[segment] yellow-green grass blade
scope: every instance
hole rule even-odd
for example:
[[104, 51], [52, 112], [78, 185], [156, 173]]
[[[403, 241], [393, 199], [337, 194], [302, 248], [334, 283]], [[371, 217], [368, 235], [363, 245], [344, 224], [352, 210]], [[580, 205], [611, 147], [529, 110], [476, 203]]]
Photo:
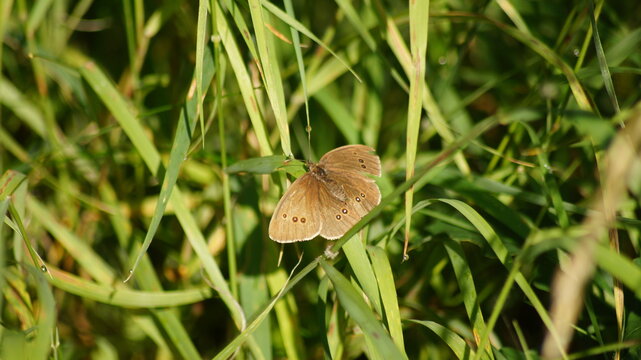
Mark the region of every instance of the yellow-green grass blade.
[[178, 306], [196, 303], [211, 298], [212, 294], [212, 290], [207, 287], [201, 287], [193, 289], [165, 291], [148, 291], [134, 290], [123, 287], [114, 286], [109, 284], [101, 284], [86, 280], [72, 274], [56, 268], [49, 264], [46, 265], [53, 278], [49, 280], [53, 285], [67, 292], [81, 297], [90, 299], [110, 305], [126, 308], [152, 308]]
[[122, 128], [140, 155], [143, 159], [153, 175], [157, 175], [161, 165], [160, 156], [152, 143], [147, 136], [143, 127], [134, 114], [129, 103], [124, 98], [103, 72], [93, 63], [88, 63], [80, 68], [80, 72], [83, 77], [89, 84], [95, 94], [99, 96], [105, 106], [106, 106]]
[[[299, 349], [303, 341], [298, 323], [299, 312], [296, 305], [296, 301], [292, 293], [283, 294], [284, 301], [278, 301], [275, 305], [274, 309], [279, 329], [281, 335], [287, 358], [292, 360], [304, 358], [304, 356], [300, 354]], [[270, 272], [266, 277], [270, 292], [273, 296], [277, 296], [280, 290], [284, 288], [287, 284], [287, 274], [281, 267]], [[277, 256], [274, 251], [269, 251], [269, 256]]]
[[214, 2], [213, 13], [213, 21], [216, 26], [216, 30], [220, 37], [230, 64], [233, 70], [244, 101], [246, 110], [249, 116], [259, 144], [260, 152], [261, 156], [267, 156], [273, 154], [271, 146], [268, 139], [262, 115], [260, 112], [258, 101], [254, 93], [252, 81], [247, 69], [244, 67], [245, 62], [237, 45], [232, 31], [229, 27], [221, 8], [217, 2]]
[[[8, 241], [6, 241], [5, 236], [5, 220], [10, 201], [7, 197], [3, 199], [0, 199], [0, 269], [6, 269], [6, 253]], [[4, 275], [0, 274], [0, 294], [4, 293], [7, 281]], [[4, 296], [0, 296], [0, 307], [4, 307]], [[3, 329], [0, 329], [0, 338], [4, 337], [3, 336]]]
[[194, 74], [196, 85], [196, 115], [199, 119], [201, 130], [201, 139], [204, 149], [205, 143], [205, 129], [203, 109], [204, 93], [204, 87], [208, 85], [211, 81], [211, 78], [208, 82], [203, 76], [203, 69], [206, 55], [206, 47], [208, 42], [206, 38], [207, 33], [208, 11], [208, 0], [199, 0], [197, 27], [196, 46], [196, 58]]
[[403, 349], [399, 349], [392, 340], [389, 334], [363, 299], [361, 294], [339, 271], [322, 259], [320, 263], [333, 285], [341, 305], [369, 339], [374, 350], [384, 359], [408, 359]]
[[5, 200], [14, 193], [15, 190], [22, 184], [26, 177], [23, 173], [17, 171], [11, 170], [7, 170], [0, 178], [0, 200]]
[[[246, 13], [246, 7], [239, 7], [234, 0], [224, 0], [224, 6], [225, 8], [233, 19], [235, 24], [238, 29], [237, 33], [241, 35], [247, 48], [250, 52], [253, 59], [259, 59], [259, 55], [253, 38], [251, 35], [251, 30], [247, 25], [244, 16]], [[219, 1], [211, 0], [210, 3], [210, 8], [213, 13], [213, 9], [217, 8]], [[217, 32], [217, 27], [214, 22], [212, 25], [214, 34]], [[212, 18], [215, 23], [217, 15], [212, 13]]]
[[[385, 20], [386, 30], [386, 37], [388, 45], [396, 57], [404, 71], [407, 78], [412, 78], [413, 74], [413, 70], [412, 56], [394, 20], [383, 14]], [[452, 132], [443, 114], [433, 96], [430, 89], [424, 79], [422, 105], [430, 119], [430, 123], [444, 140], [447, 145], [457, 140], [455, 136]], [[457, 153], [454, 157], [455, 162], [464, 174], [471, 172], [463, 154]], [[395, 77], [402, 87], [407, 87], [399, 77]]]
[[101, 283], [106, 284], [111, 284], [115, 281], [117, 281], [113, 270], [86, 242], [79, 238], [66, 227], [58, 222], [47, 208], [32, 196], [28, 196], [26, 199], [27, 208], [29, 212], [65, 249], [92, 278]]
[[193, 343], [189, 335], [185, 329], [174, 309], [151, 309], [151, 312], [166, 331], [173, 344], [182, 358], [193, 360], [202, 359], [202, 356], [198, 352]]
[[[367, 27], [355, 9], [350, 1], [344, 0], [336, 0], [337, 5], [342, 9], [345, 14], [347, 18], [351, 23], [359, 34], [365, 43], [372, 51], [376, 51], [377, 46], [375, 41], [369, 32]], [[411, 16], [411, 6], [410, 8], [410, 18]], [[427, 21], [424, 22], [427, 24]]]
[[254, 33], [259, 53], [259, 66], [261, 66], [265, 82], [264, 84], [280, 134], [281, 146], [284, 154], [288, 156], [292, 155], [291, 144], [283, 86], [279, 62], [278, 64], [277, 47], [273, 45], [274, 37], [266, 33], [265, 15], [259, 0], [248, 0], [253, 25]]
[[387, 327], [394, 342], [399, 349], [405, 348], [401, 318], [393, 272], [385, 250], [377, 246], [368, 246], [368, 251], [376, 277], [381, 296]]
[[[413, 177], [415, 173], [415, 166], [419, 132], [421, 120], [423, 92], [425, 88], [424, 83], [428, 34], [429, 12], [429, 0], [417, 0], [410, 2], [409, 8], [410, 36], [410, 48], [412, 63], [409, 73], [410, 88], [407, 121], [406, 138], [406, 181]], [[403, 257], [407, 258], [407, 248], [410, 236], [414, 189], [412, 185], [405, 194], [405, 231]]]
[[379, 290], [374, 270], [365, 250], [365, 247], [360, 239], [360, 236], [356, 235], [342, 247], [352, 270], [360, 285], [373, 307], [377, 314], [381, 316], [383, 315]]
[[[4, 346], [0, 353], [8, 359], [18, 359], [12, 356], [18, 355], [22, 349], [26, 355], [24, 359], [48, 359], [51, 351], [51, 347], [57, 318], [56, 305], [51, 289], [44, 275], [38, 268], [27, 266], [26, 269], [29, 274], [35, 281], [35, 285], [37, 296], [37, 303], [29, 310], [33, 312], [35, 322], [34, 327], [22, 333], [26, 339], [26, 347], [23, 349], [12, 348], [8, 344]], [[26, 335], [30, 332], [35, 332], [35, 336], [32, 339], [33, 334]]]
[[39, 109], [30, 101], [28, 97], [21, 93], [10, 81], [3, 77], [0, 77], [0, 103], [9, 109], [37, 134], [46, 140], [47, 138], [45, 121]]

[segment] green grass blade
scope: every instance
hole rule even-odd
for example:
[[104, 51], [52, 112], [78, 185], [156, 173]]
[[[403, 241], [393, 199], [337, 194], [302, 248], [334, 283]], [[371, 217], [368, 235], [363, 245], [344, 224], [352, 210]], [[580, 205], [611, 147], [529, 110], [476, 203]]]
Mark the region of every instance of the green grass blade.
[[475, 353], [467, 344], [464, 339], [454, 332], [433, 321], [424, 321], [411, 319], [410, 321], [425, 326], [442, 339], [450, 348], [454, 353], [458, 359], [467, 359], [474, 355]]
[[386, 253], [382, 248], [375, 246], [368, 246], [368, 251], [376, 277], [380, 292], [386, 320], [390, 335], [396, 345], [400, 349], [405, 349], [401, 319], [396, 288], [394, 281], [394, 277], [390, 263]]
[[343, 250], [346, 256], [352, 270], [357, 278], [360, 285], [378, 315], [383, 315], [381, 304], [379, 290], [372, 266], [366, 252], [363, 244], [358, 235], [355, 236], [343, 246]]
[[[409, 8], [410, 24], [410, 45], [412, 64], [409, 72], [410, 88], [407, 120], [406, 141], [406, 181], [413, 177], [415, 173], [416, 156], [418, 145], [418, 138], [421, 120], [423, 92], [426, 86], [424, 84], [426, 61], [426, 55], [428, 35], [429, 13], [429, 0], [418, 0], [410, 2]], [[414, 188], [412, 185], [405, 194], [405, 237], [403, 255], [404, 259], [407, 259], [407, 249], [410, 237], [413, 202]]]
[[371, 310], [364, 301], [361, 295], [347, 279], [331, 265], [321, 259], [320, 263], [327, 275], [331, 280], [341, 305], [359, 326], [367, 337], [372, 341], [371, 344], [382, 357], [384, 359], [406, 359], [407, 357], [402, 350], [395, 345], [390, 336]]
[[280, 134], [281, 146], [284, 154], [288, 156], [292, 155], [288, 121], [282, 80], [278, 58], [276, 51], [277, 47], [273, 43], [273, 37], [268, 37], [266, 31], [266, 27], [263, 10], [260, 0], [249, 0], [249, 6], [254, 27], [254, 34], [256, 38], [259, 54], [259, 66], [261, 66], [265, 81], [265, 87], [274, 115]]
[[242, 95], [246, 110], [248, 113], [259, 143], [261, 156], [273, 155], [273, 152], [267, 136], [262, 116], [259, 109], [258, 101], [255, 95], [251, 78], [247, 70], [244, 65], [243, 57], [237, 45], [231, 30], [218, 3], [213, 0], [213, 20], [224, 47], [225, 51], [235, 75]]

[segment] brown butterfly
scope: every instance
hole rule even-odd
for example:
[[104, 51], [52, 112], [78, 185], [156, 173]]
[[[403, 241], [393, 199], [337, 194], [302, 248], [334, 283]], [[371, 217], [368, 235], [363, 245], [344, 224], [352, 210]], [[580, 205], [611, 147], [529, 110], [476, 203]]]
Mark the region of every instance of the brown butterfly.
[[318, 163], [308, 163], [309, 172], [298, 178], [289, 188], [279, 202], [269, 224], [269, 236], [272, 240], [282, 243], [310, 240], [319, 235], [327, 239], [338, 239], [374, 207], [380, 203], [381, 196], [378, 186], [370, 175], [381, 176], [381, 161], [372, 148], [364, 145], [347, 145], [335, 149], [325, 154]]

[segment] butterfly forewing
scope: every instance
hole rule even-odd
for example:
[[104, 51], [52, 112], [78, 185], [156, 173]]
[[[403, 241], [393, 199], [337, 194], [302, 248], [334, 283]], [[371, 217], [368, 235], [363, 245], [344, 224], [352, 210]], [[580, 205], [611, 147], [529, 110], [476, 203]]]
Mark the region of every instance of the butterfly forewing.
[[295, 181], [288, 189], [279, 202], [270, 221], [269, 228], [269, 236], [272, 240], [283, 243], [290, 242], [309, 240], [317, 236], [320, 232], [321, 224], [320, 213], [318, 204], [319, 200], [319, 191], [321, 184], [312, 176], [308, 172]]
[[379, 157], [374, 153], [374, 149], [368, 146], [362, 145], [347, 145], [335, 149], [327, 153], [320, 159], [319, 164], [329, 170], [356, 173], [367, 173], [377, 176], [381, 176], [381, 166]]

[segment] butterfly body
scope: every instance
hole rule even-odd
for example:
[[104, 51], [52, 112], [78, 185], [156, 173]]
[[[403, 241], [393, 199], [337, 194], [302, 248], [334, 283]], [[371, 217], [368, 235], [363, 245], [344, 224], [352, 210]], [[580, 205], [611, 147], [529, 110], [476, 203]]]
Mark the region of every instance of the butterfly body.
[[309, 171], [294, 182], [280, 200], [271, 219], [269, 227], [269, 235], [272, 240], [283, 243], [309, 240], [319, 235], [327, 239], [338, 239], [375, 206], [379, 204], [381, 195], [377, 185], [369, 175], [381, 176], [380, 160], [372, 148], [362, 145], [347, 145], [333, 150], [324, 155], [318, 163], [307, 163]]

